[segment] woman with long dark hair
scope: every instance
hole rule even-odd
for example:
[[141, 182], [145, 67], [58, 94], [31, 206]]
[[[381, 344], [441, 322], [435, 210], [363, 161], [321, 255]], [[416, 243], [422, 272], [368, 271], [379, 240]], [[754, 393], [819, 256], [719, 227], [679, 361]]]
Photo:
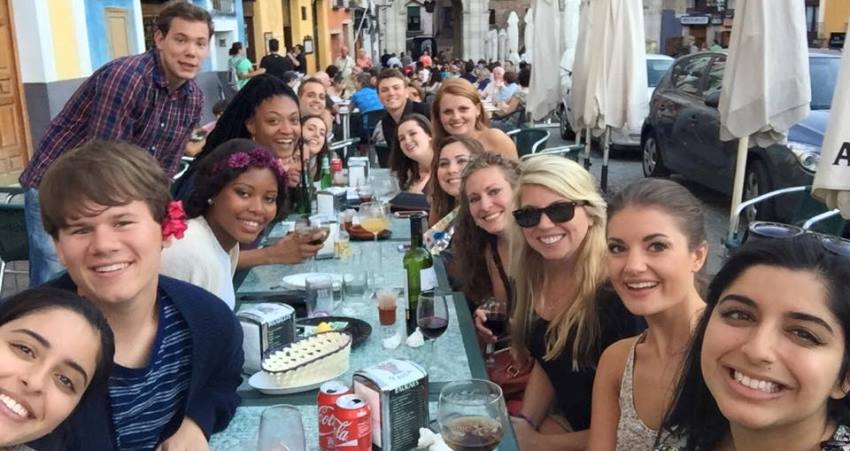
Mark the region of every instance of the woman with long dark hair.
[[398, 134], [397, 147], [390, 152], [389, 161], [389, 169], [396, 177], [402, 190], [414, 193], [426, 193], [428, 184], [431, 178], [431, 164], [433, 157], [433, 152], [431, 134], [431, 123], [424, 115], [412, 113], [401, 118], [396, 129]]
[[[185, 174], [176, 183], [177, 197], [184, 199], [188, 198], [198, 170], [213, 151], [224, 142], [237, 138], [251, 139], [277, 156], [286, 172], [288, 188], [296, 190], [300, 182], [301, 158], [296, 154], [301, 138], [301, 118], [296, 95], [283, 81], [271, 75], [261, 75], [252, 79], [234, 96], [208, 137], [206, 143]], [[294, 264], [316, 254], [321, 246], [310, 245], [307, 241], [298, 239], [293, 235], [288, 235], [271, 246], [260, 249], [243, 249], [239, 254], [238, 268], [246, 268], [266, 264]], [[298, 196], [286, 196], [294, 199]]]
[[705, 311], [696, 327], [674, 396], [674, 402], [664, 421], [657, 449], [666, 451], [693, 450], [705, 451], [735, 449], [806, 451], [812, 450], [835, 451], [850, 450], [850, 404], [847, 397], [850, 382], [850, 261], [829, 251], [819, 237], [804, 235], [792, 238], [751, 240], [728, 259], [709, 286]]

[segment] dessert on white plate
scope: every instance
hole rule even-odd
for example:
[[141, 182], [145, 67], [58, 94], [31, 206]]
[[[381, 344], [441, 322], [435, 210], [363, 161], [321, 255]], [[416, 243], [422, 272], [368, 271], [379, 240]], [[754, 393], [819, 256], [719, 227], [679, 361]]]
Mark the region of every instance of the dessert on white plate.
[[351, 336], [345, 333], [337, 332], [327, 332], [310, 336], [271, 353], [262, 363], [262, 368], [280, 387], [312, 385], [336, 377], [346, 371], [348, 367], [352, 340]]

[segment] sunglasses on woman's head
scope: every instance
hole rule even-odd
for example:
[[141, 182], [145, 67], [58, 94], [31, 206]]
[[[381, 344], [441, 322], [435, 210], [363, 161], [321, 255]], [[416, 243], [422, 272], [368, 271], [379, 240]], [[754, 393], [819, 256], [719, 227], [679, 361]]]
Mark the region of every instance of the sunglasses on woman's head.
[[586, 205], [587, 201], [571, 201], [569, 202], [557, 202], [543, 208], [527, 207], [518, 209], [513, 211], [513, 215], [517, 223], [520, 227], [527, 228], [538, 226], [541, 218], [541, 214], [545, 213], [550, 220], [554, 223], [562, 223], [570, 221], [574, 216], [576, 206]]

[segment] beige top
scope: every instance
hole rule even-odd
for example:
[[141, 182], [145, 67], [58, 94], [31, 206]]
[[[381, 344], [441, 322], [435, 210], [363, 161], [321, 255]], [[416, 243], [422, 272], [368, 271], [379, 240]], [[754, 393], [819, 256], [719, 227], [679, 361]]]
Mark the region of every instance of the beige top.
[[630, 351], [626, 362], [619, 392], [619, 401], [620, 415], [618, 423], [616, 451], [637, 451], [652, 450], [658, 432], [650, 428], [640, 419], [634, 406], [633, 385], [634, 359], [636, 345], [643, 341], [645, 336], [645, 331], [636, 340]]

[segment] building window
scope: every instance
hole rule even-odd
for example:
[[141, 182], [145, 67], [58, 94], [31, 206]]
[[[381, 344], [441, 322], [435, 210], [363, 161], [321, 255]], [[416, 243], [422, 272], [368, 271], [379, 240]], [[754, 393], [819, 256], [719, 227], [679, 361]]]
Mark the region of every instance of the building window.
[[806, 6], [806, 17], [807, 31], [811, 33], [816, 32], [817, 30], [818, 6]]
[[407, 31], [422, 31], [421, 27], [420, 6], [407, 6]]
[[491, 25], [495, 26], [496, 24], [496, 13], [495, 9], [489, 9], [489, 25]]
[[234, 0], [212, 0], [212, 9], [214, 13], [231, 14], [235, 14]]

